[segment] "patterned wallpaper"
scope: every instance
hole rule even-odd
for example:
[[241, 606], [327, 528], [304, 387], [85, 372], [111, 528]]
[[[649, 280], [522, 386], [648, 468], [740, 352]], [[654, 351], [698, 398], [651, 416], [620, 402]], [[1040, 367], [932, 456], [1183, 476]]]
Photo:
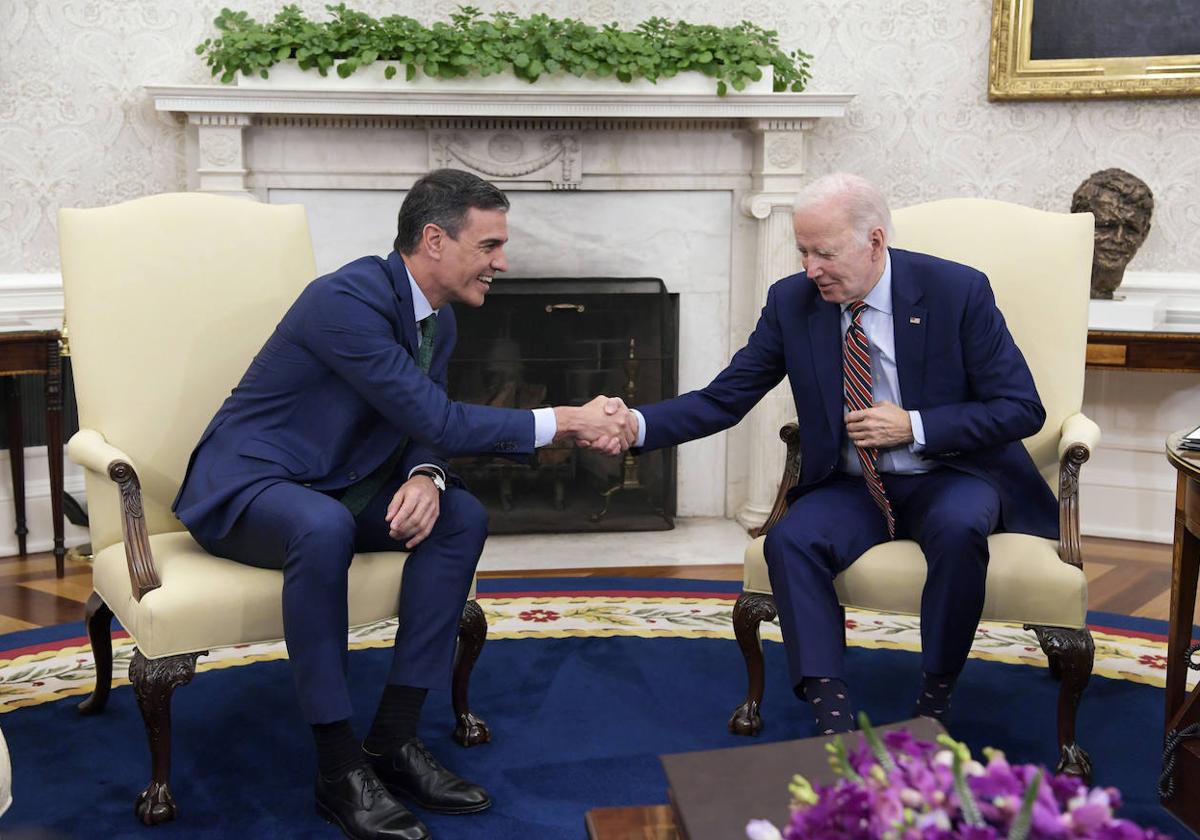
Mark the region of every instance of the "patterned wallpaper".
[[[726, 24], [745, 17], [778, 30], [785, 47], [801, 46], [815, 56], [813, 91], [858, 93], [847, 120], [826, 122], [819, 131], [810, 170], [817, 173], [838, 169], [855, 170], [880, 182], [897, 206], [948, 196], [979, 195], [1065, 211], [1072, 191], [1093, 170], [1116, 165], [1142, 177], [1152, 187], [1157, 203], [1151, 234], [1131, 267], [1143, 271], [1200, 271], [1200, 99], [1061, 103], [987, 103], [985, 91], [991, 0], [773, 0], [475, 0], [477, 6], [631, 24], [651, 14]], [[260, 18], [272, 16], [283, 2], [258, 0], [0, 0], [0, 273], [57, 271], [56, 210], [64, 206], [94, 206], [183, 187], [183, 127], [174, 116], [157, 114], [140, 87], [143, 83], [205, 83], [210, 77], [192, 47], [212, 32], [210, 21], [223, 4], [243, 8]], [[404, 13], [428, 21], [443, 18], [459, 4], [445, 0], [362, 0], [351, 4], [375, 14]], [[313, 15], [322, 13], [324, 3], [305, 0], [297, 4]]]

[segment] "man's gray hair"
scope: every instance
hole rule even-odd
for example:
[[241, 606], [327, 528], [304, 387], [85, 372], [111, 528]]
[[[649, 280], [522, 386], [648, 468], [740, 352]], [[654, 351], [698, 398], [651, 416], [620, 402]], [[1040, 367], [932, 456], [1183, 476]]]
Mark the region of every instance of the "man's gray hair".
[[876, 186], [861, 176], [843, 172], [835, 172], [818, 178], [800, 190], [794, 201], [794, 212], [798, 212], [831, 202], [835, 203], [846, 212], [852, 228], [858, 238], [865, 244], [868, 240], [870, 231], [876, 228], [882, 228], [888, 241], [892, 239], [893, 229], [890, 211], [886, 199]]

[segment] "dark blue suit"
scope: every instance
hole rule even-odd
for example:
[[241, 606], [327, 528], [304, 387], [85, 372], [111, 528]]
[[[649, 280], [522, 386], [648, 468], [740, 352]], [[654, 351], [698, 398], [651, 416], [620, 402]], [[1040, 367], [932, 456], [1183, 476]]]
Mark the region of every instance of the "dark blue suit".
[[[349, 719], [351, 712], [344, 674], [347, 623], [346, 574], [354, 551], [403, 550], [388, 534], [384, 513], [389, 501], [414, 465], [437, 463], [450, 475], [443, 458], [461, 454], [523, 455], [534, 452], [533, 413], [454, 403], [445, 394], [446, 371], [456, 334], [452, 308], [442, 307], [429, 376], [415, 362], [418, 341], [411, 290], [404, 262], [395, 251], [386, 259], [365, 257], [311, 283], [293, 304], [200, 438], [174, 506], [175, 513], [206, 550], [247, 564], [283, 569], [285, 634], [306, 718], [312, 723]], [[459, 618], [486, 533], [486, 514], [481, 505], [454, 480], [443, 496], [437, 525], [406, 561], [391, 682], [434, 688], [448, 682]], [[408, 442], [391, 477], [356, 518], [335, 497], [384, 463], [405, 437]]]
[[[939, 464], [931, 473], [882, 476], [897, 515], [898, 537], [918, 540], [927, 556], [929, 573], [922, 603], [922, 631], [925, 671], [939, 674], [956, 672], [965, 660], [982, 609], [987, 558], [986, 535], [996, 530], [1058, 537], [1056, 501], [1020, 441], [1040, 429], [1046, 417], [1028, 367], [1008, 331], [985, 276], [972, 268], [926, 255], [891, 248], [893, 321], [898, 376], [904, 409], [920, 411], [927, 442], [922, 455]], [[645, 449], [664, 447], [718, 432], [735, 424], [786, 374], [797, 408], [802, 454], [799, 483], [789, 494], [790, 512], [770, 531], [764, 547], [795, 684], [804, 676], [842, 676], [842, 619], [831, 580], [870, 547], [887, 539], [886, 526], [861, 477], [846, 475], [839, 468], [845, 433], [840, 306], [822, 300], [814, 284], [802, 273], [775, 282], [748, 343], [706, 388], [640, 409], [646, 421]]]

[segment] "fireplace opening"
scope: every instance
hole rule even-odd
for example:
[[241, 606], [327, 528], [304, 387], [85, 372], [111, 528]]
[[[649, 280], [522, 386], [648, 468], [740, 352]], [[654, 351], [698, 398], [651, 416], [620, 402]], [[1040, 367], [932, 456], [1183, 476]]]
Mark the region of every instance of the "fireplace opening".
[[[584, 404], [599, 394], [620, 396], [632, 407], [677, 395], [678, 295], [668, 293], [661, 278], [530, 278], [497, 280], [482, 308], [455, 307], [459, 335], [448, 373], [448, 392], [456, 401], [512, 408]], [[543, 447], [528, 461], [489, 456], [452, 459], [451, 465], [488, 509], [491, 533], [524, 533], [672, 529], [676, 507], [674, 449], [613, 458], [563, 442]]]

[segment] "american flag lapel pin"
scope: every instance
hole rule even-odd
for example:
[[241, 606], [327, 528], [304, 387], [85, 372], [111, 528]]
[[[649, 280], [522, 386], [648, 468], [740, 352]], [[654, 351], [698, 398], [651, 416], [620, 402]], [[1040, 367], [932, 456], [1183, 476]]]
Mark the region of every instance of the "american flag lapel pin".
[[911, 316], [909, 319], [909, 323], [913, 325], [921, 325], [921, 318], [918, 316]]

